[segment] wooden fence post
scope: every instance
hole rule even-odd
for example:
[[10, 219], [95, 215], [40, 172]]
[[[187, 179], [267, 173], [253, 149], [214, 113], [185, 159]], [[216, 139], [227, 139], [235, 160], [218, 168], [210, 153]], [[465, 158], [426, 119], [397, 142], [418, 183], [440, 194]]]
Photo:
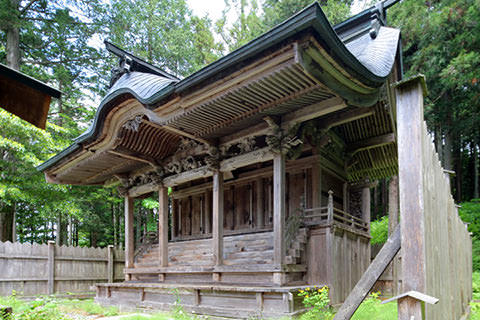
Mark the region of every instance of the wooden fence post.
[[108, 263], [107, 268], [108, 279], [108, 283], [113, 283], [114, 281], [114, 246], [112, 245], [108, 245], [107, 252]]
[[54, 294], [55, 282], [55, 241], [48, 241], [48, 290], [48, 294]]
[[[402, 254], [402, 269], [403, 291], [416, 291], [425, 294], [426, 286], [425, 259], [425, 226], [423, 183], [423, 158], [422, 141], [423, 133], [422, 129], [423, 117], [423, 98], [421, 81], [417, 78], [400, 84], [395, 88], [397, 105], [397, 123], [399, 176], [400, 223], [402, 234], [401, 240]], [[422, 319], [424, 315], [420, 301], [412, 299], [400, 299], [398, 303], [398, 320]]]

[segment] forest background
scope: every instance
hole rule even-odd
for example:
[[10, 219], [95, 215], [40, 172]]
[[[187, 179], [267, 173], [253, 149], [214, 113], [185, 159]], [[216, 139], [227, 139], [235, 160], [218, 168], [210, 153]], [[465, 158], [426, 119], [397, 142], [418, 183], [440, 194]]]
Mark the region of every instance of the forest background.
[[[150, 0], [146, 1], [124, 0], [0, 0], [0, 62], [49, 84], [63, 92], [62, 98], [52, 103], [45, 132], [0, 109], [0, 241], [45, 242], [55, 239], [58, 244], [96, 246], [123, 245], [123, 202], [116, 189], [47, 184], [35, 167], [66, 147], [87, 128], [93, 118], [100, 99], [108, 89], [110, 73], [117, 61], [100, 45], [102, 40], [107, 40], [159, 67], [181, 77], [185, 77], [251, 40], [310, 4], [313, 0], [227, 0], [221, 19], [212, 22], [207, 16], [195, 16], [185, 0]], [[425, 74], [429, 91], [425, 103], [425, 116], [444, 168], [457, 172], [452, 178], [452, 191], [457, 202], [464, 203], [460, 213], [473, 233], [475, 268], [480, 270], [480, 208], [479, 189], [480, 103], [480, 0], [404, 0], [389, 9], [387, 14], [388, 24], [401, 29], [405, 77], [419, 73]], [[156, 201], [154, 197], [140, 200], [136, 208], [135, 231], [137, 240], [146, 232], [156, 230]], [[352, 0], [321, 0], [320, 4], [333, 25], [351, 16]], [[387, 215], [388, 181], [381, 181], [372, 191], [372, 218], [378, 220]]]

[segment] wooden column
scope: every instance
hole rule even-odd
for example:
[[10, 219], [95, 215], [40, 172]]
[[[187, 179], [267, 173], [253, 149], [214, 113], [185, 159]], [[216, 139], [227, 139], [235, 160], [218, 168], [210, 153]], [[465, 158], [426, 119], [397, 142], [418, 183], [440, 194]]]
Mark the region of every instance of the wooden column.
[[[397, 104], [397, 124], [398, 146], [399, 178], [399, 196], [401, 236], [402, 258], [402, 267], [403, 293], [412, 290], [425, 294], [426, 284], [425, 263], [424, 220], [423, 177], [422, 150], [423, 95], [421, 82], [418, 78], [406, 82], [396, 87], [395, 91]], [[400, 299], [398, 303], [398, 319], [422, 319], [422, 307], [420, 302], [412, 299]]]
[[321, 196], [322, 186], [322, 181], [321, 177], [322, 171], [320, 163], [317, 162], [313, 164], [312, 169], [312, 208], [318, 208], [322, 206], [321, 204], [322, 194]]
[[362, 199], [361, 203], [362, 209], [362, 219], [367, 223], [368, 227], [369, 229], [370, 227], [371, 213], [371, 206], [370, 208], [371, 202], [371, 198], [370, 187], [371, 186], [367, 185], [362, 187]]
[[256, 189], [256, 220], [255, 224], [256, 228], [263, 228], [265, 223], [264, 212], [264, 189], [263, 180], [262, 178], [258, 178], [255, 183]]
[[[393, 232], [399, 223], [398, 196], [398, 176], [393, 176], [389, 182], [388, 204], [389, 212], [389, 221], [388, 232], [389, 236], [393, 234]], [[393, 285], [392, 290], [393, 295], [400, 295], [399, 286], [399, 260], [397, 256], [391, 263], [391, 269]]]
[[224, 210], [224, 192], [223, 177], [223, 173], [218, 170], [213, 173], [213, 199], [212, 203], [213, 215], [213, 230], [212, 232], [213, 250], [215, 265], [219, 266], [223, 264], [223, 232]]
[[170, 228], [171, 240], [174, 240], [176, 235], [176, 217], [175, 213], [176, 209], [175, 207], [176, 205], [175, 200], [172, 195], [171, 202], [171, 224]]
[[212, 215], [212, 194], [210, 190], [206, 190], [204, 194], [205, 204], [205, 233], [209, 235], [212, 231], [212, 223], [211, 219]]
[[273, 161], [273, 218], [274, 246], [274, 265], [282, 265], [284, 261], [285, 251], [285, 213], [286, 209], [285, 192], [285, 184], [286, 180], [285, 167], [285, 155], [280, 153], [275, 155]]
[[159, 189], [159, 223], [158, 227], [159, 249], [159, 263], [160, 267], [168, 267], [168, 216], [169, 212], [168, 203], [168, 188], [162, 185]]
[[[133, 268], [134, 264], [134, 198], [127, 196], [125, 198], [125, 203], [124, 207], [125, 211], [125, 269]], [[131, 281], [131, 274], [125, 274], [125, 281]]]

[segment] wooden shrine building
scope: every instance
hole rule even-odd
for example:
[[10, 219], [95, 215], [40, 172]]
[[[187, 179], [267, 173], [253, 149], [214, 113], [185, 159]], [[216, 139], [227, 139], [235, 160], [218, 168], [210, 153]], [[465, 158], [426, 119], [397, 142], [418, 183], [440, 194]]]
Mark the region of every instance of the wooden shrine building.
[[[385, 26], [385, 6], [376, 6], [332, 27], [318, 4], [315, 3], [251, 42], [184, 79], [179, 79], [108, 43], [106, 48], [120, 57], [120, 63], [112, 78], [112, 86], [99, 107], [93, 125], [67, 149], [40, 166], [49, 182], [78, 185], [117, 185], [125, 198], [125, 282], [97, 284], [97, 301], [107, 304], [126, 304], [133, 307], [169, 309], [175, 303], [177, 294], [186, 309], [197, 313], [238, 318], [260, 315], [265, 317], [290, 316], [304, 310], [296, 291], [301, 287], [329, 285], [332, 304], [342, 303], [370, 264], [370, 190], [377, 180], [398, 174], [396, 109], [390, 84], [401, 79], [400, 30]], [[133, 236], [134, 199], [158, 191], [159, 199], [158, 234], [135, 248]]]
[[0, 64], [0, 107], [41, 129], [45, 129], [47, 117], [50, 106], [51, 98], [61, 98], [61, 92], [23, 73], [2, 64]]

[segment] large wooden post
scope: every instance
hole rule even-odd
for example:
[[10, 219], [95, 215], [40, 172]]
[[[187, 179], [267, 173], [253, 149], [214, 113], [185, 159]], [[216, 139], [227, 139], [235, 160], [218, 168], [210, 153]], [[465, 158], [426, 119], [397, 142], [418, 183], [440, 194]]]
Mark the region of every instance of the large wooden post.
[[[389, 236], [393, 234], [393, 232], [399, 223], [398, 185], [398, 176], [393, 176], [389, 182], [389, 192], [388, 196], [389, 220], [388, 232]], [[397, 295], [400, 294], [399, 281], [399, 261], [398, 257], [392, 261], [391, 266], [392, 279], [393, 283], [392, 290], [393, 295]]]
[[362, 214], [362, 218], [367, 224], [369, 229], [370, 228], [371, 212], [371, 201], [370, 186], [371, 185], [367, 184], [366, 185], [362, 187], [362, 197], [361, 206]]
[[256, 228], [263, 228], [265, 224], [264, 209], [264, 191], [263, 178], [258, 178], [255, 183], [256, 189], [256, 223], [255, 221]]
[[273, 183], [274, 187], [273, 194], [274, 195], [273, 202], [273, 214], [274, 212], [273, 221], [274, 243], [274, 264], [278, 266], [283, 264], [285, 253], [285, 211], [286, 207], [285, 194], [285, 183], [286, 179], [285, 168], [285, 156], [283, 153], [279, 153], [274, 156], [273, 163]]
[[218, 170], [216, 170], [213, 175], [213, 199], [212, 203], [213, 215], [213, 229], [212, 233], [213, 249], [215, 265], [219, 266], [223, 264], [223, 235], [224, 213], [224, 192], [223, 177], [223, 173]]
[[169, 212], [168, 207], [168, 188], [164, 186], [160, 186], [159, 191], [159, 222], [158, 227], [159, 249], [159, 263], [160, 267], [168, 267], [168, 216]]
[[[125, 203], [124, 207], [125, 213], [125, 269], [133, 268], [134, 264], [134, 198], [127, 196], [125, 198]], [[125, 281], [131, 281], [131, 275], [126, 272], [125, 277]]]
[[206, 190], [204, 194], [205, 204], [205, 233], [209, 235], [212, 231], [212, 223], [211, 219], [212, 215], [212, 195], [210, 190]]
[[[420, 79], [415, 79], [402, 84], [396, 87], [395, 92], [396, 96], [399, 174], [400, 224], [401, 228], [402, 268], [403, 292], [414, 291], [425, 293], [426, 286], [425, 269], [424, 216], [423, 211], [424, 207], [423, 192], [423, 172], [422, 155], [423, 96]], [[422, 319], [422, 306], [420, 301], [412, 299], [399, 299], [398, 304], [398, 320]]]
[[322, 179], [321, 177], [322, 173], [322, 169], [320, 163], [318, 161], [313, 164], [312, 169], [312, 208], [318, 208], [322, 206], [321, 202], [322, 196], [321, 191], [322, 193]]

